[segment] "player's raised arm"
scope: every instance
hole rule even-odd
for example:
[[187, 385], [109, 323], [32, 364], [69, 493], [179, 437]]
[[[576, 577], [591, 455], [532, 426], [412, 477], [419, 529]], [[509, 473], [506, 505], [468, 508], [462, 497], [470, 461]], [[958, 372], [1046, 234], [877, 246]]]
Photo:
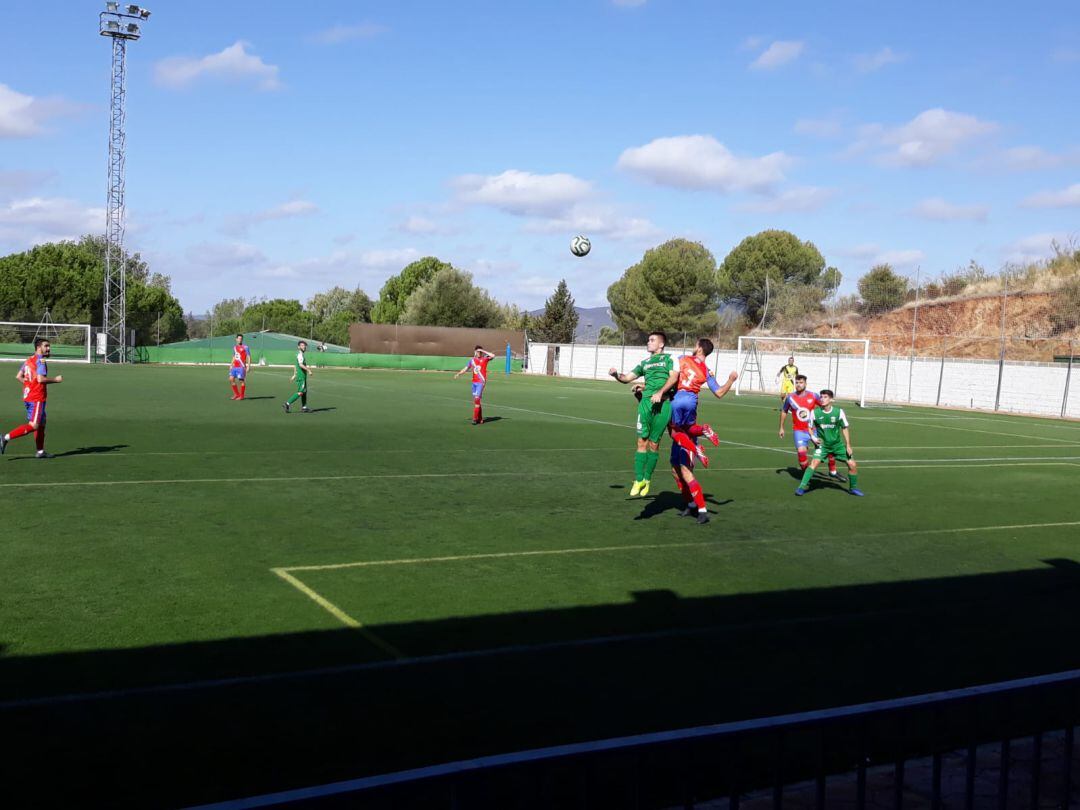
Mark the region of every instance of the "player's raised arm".
[[467, 365], [454, 375], [454, 379], [456, 379], [462, 374], [467, 372], [471, 370], [472, 366], [471, 367], [471, 360]]
[[642, 375], [642, 371], [640, 365], [629, 372], [624, 373], [620, 373], [617, 369], [613, 367], [609, 369], [609, 375], [621, 383], [626, 384], [630, 383]]
[[738, 378], [738, 372], [731, 371], [725, 383], [721, 386], [711, 374], [706, 378], [706, 384], [715, 397], [719, 399], [724, 397], [728, 393], [735, 382]]

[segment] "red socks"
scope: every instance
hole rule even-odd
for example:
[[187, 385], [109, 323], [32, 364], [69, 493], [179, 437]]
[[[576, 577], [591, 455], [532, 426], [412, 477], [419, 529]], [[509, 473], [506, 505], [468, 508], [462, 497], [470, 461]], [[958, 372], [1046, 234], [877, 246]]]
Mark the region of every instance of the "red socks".
[[696, 480], [688, 484], [688, 488], [693, 500], [699, 511], [705, 511], [706, 507], [706, 504], [703, 492], [699, 483]]
[[9, 440], [17, 438], [32, 432], [34, 432], [34, 427], [28, 423], [19, 426], [8, 433]]
[[246, 383], [241, 382], [239, 386], [238, 392], [238, 396], [240, 399], [244, 399], [246, 395]]
[[696, 449], [693, 441], [686, 433], [678, 429], [671, 431], [672, 440], [678, 444], [690, 454], [692, 460], [695, 456]]
[[45, 440], [46, 425], [43, 421], [35, 432], [35, 439], [36, 449], [40, 452], [44, 450]]
[[686, 428], [686, 432], [693, 437], [701, 437], [704, 433], [704, 427], [698, 424], [694, 424]]
[[828, 459], [828, 467], [830, 475], [836, 474], [837, 470], [837, 466], [835, 456], [829, 454]]
[[234, 382], [231, 386], [231, 387], [234, 393], [234, 398], [239, 398], [240, 396], [240, 392], [236, 384]]
[[478, 398], [474, 398], [473, 422], [482, 422], [482, 409], [481, 400]]
[[798, 455], [798, 462], [801, 469], [805, 470], [808, 465], [808, 461], [807, 448], [803, 446], [799, 446], [797, 449]]

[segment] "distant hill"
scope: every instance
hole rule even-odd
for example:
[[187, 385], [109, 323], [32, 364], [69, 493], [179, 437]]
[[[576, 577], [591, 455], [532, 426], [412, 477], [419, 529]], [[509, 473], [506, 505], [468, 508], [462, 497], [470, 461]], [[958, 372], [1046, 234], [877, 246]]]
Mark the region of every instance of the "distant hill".
[[[575, 307], [579, 317], [578, 326], [578, 334], [582, 336], [597, 334], [602, 327], [612, 327], [616, 326], [609, 313], [609, 308], [604, 306], [589, 308]], [[544, 310], [542, 308], [528, 312], [533, 316], [542, 315]]]

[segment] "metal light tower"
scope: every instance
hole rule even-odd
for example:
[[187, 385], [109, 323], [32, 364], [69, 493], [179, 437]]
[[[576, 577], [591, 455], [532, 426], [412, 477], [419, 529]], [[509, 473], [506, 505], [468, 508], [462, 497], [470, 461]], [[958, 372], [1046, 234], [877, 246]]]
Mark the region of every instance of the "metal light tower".
[[99, 34], [112, 39], [112, 57], [105, 263], [103, 314], [103, 332], [105, 336], [104, 362], [125, 362], [127, 358], [126, 345], [126, 272], [123, 248], [125, 209], [125, 142], [126, 48], [127, 42], [139, 39], [141, 35], [140, 23], [148, 19], [151, 12], [136, 5], [122, 5], [117, 2], [106, 2], [106, 10], [99, 15]]

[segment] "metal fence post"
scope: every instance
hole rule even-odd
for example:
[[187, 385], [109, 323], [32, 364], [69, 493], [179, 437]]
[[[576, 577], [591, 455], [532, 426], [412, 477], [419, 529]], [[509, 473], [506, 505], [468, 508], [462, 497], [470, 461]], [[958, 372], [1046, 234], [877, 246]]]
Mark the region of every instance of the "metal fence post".
[[594, 361], [594, 366], [593, 379], [597, 379], [598, 366], [599, 344], [597, 338], [597, 342], [595, 346]]
[[999, 410], [1006, 349], [1006, 339], [1005, 335], [1008, 276], [1003, 271], [1003, 292], [1001, 312], [1001, 343], [999, 363], [999, 370], [996, 389], [994, 411]]
[[882, 399], [882, 403], [885, 403], [887, 399], [887, 390], [891, 360], [891, 351], [886, 357], [886, 365]]
[[912, 397], [912, 380], [915, 356], [918, 309], [919, 307], [921, 266], [917, 268], [915, 298], [915, 303], [913, 309], [913, 318], [911, 336], [911, 345], [909, 363], [909, 374], [908, 395], [907, 400], [910, 404]]
[[620, 373], [624, 370], [625, 366], [626, 335], [624, 331], [621, 337], [621, 341], [622, 345], [621, 347], [620, 368], [619, 366]]
[[571, 344], [571, 349], [569, 367], [569, 377], [574, 378], [574, 367], [573, 363], [574, 359], [574, 354], [576, 339], [576, 333], [572, 335]]
[[935, 406], [939, 406], [940, 402], [946, 353], [946, 343], [943, 339], [942, 348], [941, 363], [939, 373], [939, 380], [936, 399]]
[[1074, 355], [1073, 340], [1069, 340], [1069, 357], [1063, 396], [1063, 400], [1061, 412], [1063, 419], [1067, 413], [1067, 409]]

